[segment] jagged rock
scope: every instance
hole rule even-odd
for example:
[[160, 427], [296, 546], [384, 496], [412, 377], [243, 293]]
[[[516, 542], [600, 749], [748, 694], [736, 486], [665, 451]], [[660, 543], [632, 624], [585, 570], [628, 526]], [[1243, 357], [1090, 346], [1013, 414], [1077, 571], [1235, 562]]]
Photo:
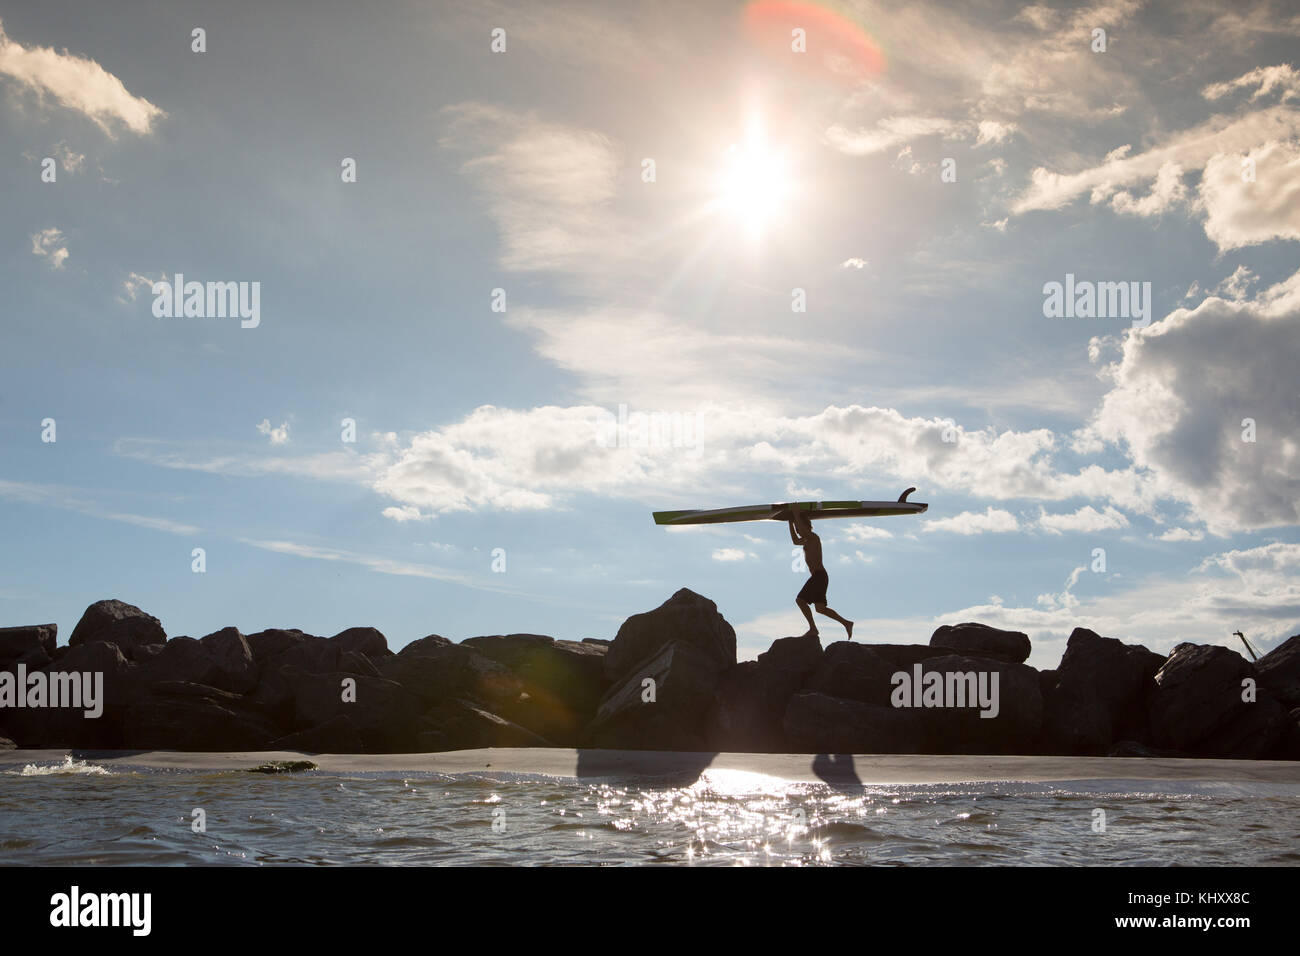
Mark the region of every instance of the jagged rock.
[[949, 656], [927, 660], [921, 663], [923, 687], [929, 672], [942, 673], [946, 697], [951, 675], [974, 674], [978, 683], [980, 673], [988, 675], [985, 679], [988, 690], [992, 692], [992, 674], [997, 674], [996, 716], [985, 717], [979, 702], [971, 699], [970, 682], [955, 677], [951, 679], [953, 691], [961, 690], [966, 698], [964, 706], [924, 707], [919, 710], [925, 715], [929, 753], [1031, 753], [1036, 752], [1043, 726], [1044, 712], [1038, 671], [1024, 664], [985, 658]]
[[1165, 659], [1141, 645], [1127, 645], [1115, 639], [1102, 637], [1088, 629], [1076, 628], [1071, 634], [1051, 688], [1046, 694], [1045, 743], [1048, 750], [1058, 753], [1095, 755], [1105, 753], [1114, 742], [1127, 738], [1147, 743], [1146, 699], [1154, 689], [1154, 677]]
[[56, 648], [57, 624], [46, 624], [0, 628], [0, 669], [10, 669], [18, 663], [24, 663], [29, 670], [41, 668], [50, 663]]
[[134, 659], [136, 648], [142, 645], [161, 644], [166, 641], [166, 635], [159, 620], [134, 606], [117, 600], [101, 600], [88, 607], [69, 638], [69, 646], [74, 647], [87, 643], [102, 641], [116, 644], [127, 659]]
[[258, 676], [248, 643], [236, 628], [229, 627], [198, 640], [184, 636], [174, 637], [161, 646], [160, 650], [140, 665], [139, 678], [145, 685], [167, 680], [204, 685], [239, 694], [247, 693], [257, 685]]
[[867, 646], [873, 654], [898, 668], [911, 668], [915, 663], [937, 657], [948, 656], [954, 652], [949, 648], [940, 646], [919, 645], [873, 644], [860, 645], [856, 643], [852, 646]]
[[1295, 635], [1266, 654], [1255, 663], [1255, 668], [1260, 684], [1268, 689], [1271, 695], [1287, 708], [1294, 708], [1300, 706], [1300, 635]]
[[506, 668], [521, 681], [527, 700], [503, 702], [501, 714], [547, 738], [567, 746], [576, 744], [583, 728], [596, 713], [603, 687], [603, 660], [608, 648], [601, 645], [556, 640], [542, 635], [517, 634], [469, 638], [463, 643]]
[[426, 708], [454, 697], [476, 700], [492, 711], [517, 699], [522, 691], [522, 682], [501, 665], [472, 647], [426, 638], [406, 646], [397, 654], [384, 658], [379, 667], [382, 677], [397, 682], [415, 694]]
[[227, 627], [200, 638], [199, 643], [207, 652], [212, 660], [215, 679], [202, 682], [238, 693], [247, 693], [256, 686], [258, 676], [251, 649], [242, 633], [236, 627]]
[[249, 646], [255, 662], [260, 666], [297, 644], [313, 636], [297, 629], [269, 629], [247, 635], [246, 640]]
[[[292, 700], [293, 728], [306, 729], [323, 724], [339, 715], [349, 717], [360, 736], [367, 752], [382, 753], [409, 752], [413, 747], [420, 706], [417, 697], [401, 685], [391, 680], [342, 673], [312, 674], [290, 668], [281, 668], [281, 674], [289, 683]], [[344, 679], [356, 681], [354, 701], [344, 700]]]
[[[697, 751], [706, 749], [705, 718], [713, 702], [720, 675], [715, 658], [684, 641], [671, 641], [645, 660], [627, 669], [625, 675], [604, 697], [588, 732], [594, 746], [615, 749], [647, 749]], [[654, 680], [655, 700], [646, 701], [645, 679]]]
[[656, 609], [629, 617], [620, 628], [604, 659], [604, 675], [611, 682], [622, 680], [636, 667], [671, 642], [683, 643], [694, 647], [703, 661], [717, 673], [736, 665], [736, 641], [734, 629], [717, 610], [714, 602], [683, 587]]
[[17, 744], [11, 739], [0, 735], [0, 751], [5, 751], [17, 749]]
[[936, 629], [930, 639], [930, 646], [948, 648], [953, 653], [968, 657], [985, 657], [1012, 663], [1022, 663], [1027, 660], [1031, 652], [1031, 645], [1028, 636], [1021, 632], [1005, 630], [978, 623], [970, 622], [954, 625], [943, 625]]
[[42, 670], [48, 676], [63, 673], [102, 675], [102, 711], [99, 717], [86, 717], [87, 708], [65, 708], [17, 709], [0, 711], [0, 725], [21, 747], [34, 748], [78, 747], [109, 749], [121, 746], [122, 725], [125, 711], [137, 693], [134, 669], [114, 643], [94, 642], [68, 649], [57, 661]]
[[267, 750], [317, 753], [364, 753], [365, 747], [362, 738], [350, 718], [344, 715], [338, 715], [316, 726], [284, 736], [272, 741], [268, 746]]
[[923, 712], [907, 710], [839, 698], [816, 692], [803, 692], [793, 696], [788, 704], [783, 722], [785, 736], [793, 752], [806, 753], [925, 753], [926, 728]]
[[888, 706], [892, 689], [892, 675], [902, 669], [910, 671], [910, 667], [903, 668], [877, 655], [875, 647], [848, 641], [840, 641], [828, 645], [817, 667], [803, 686], [803, 690], [835, 698], [854, 700], [879, 706]]
[[392, 654], [384, 634], [372, 627], [353, 627], [340, 632], [327, 640], [339, 646], [345, 651], [353, 651], [373, 659], [384, 658]]
[[164, 681], [150, 687], [149, 693], [128, 708], [123, 729], [124, 746], [133, 749], [195, 751], [236, 751], [265, 749], [270, 741], [281, 736], [283, 732], [264, 716], [248, 706], [240, 696], [213, 687], [178, 681]]
[[1243, 701], [1243, 680], [1257, 677], [1253, 666], [1234, 651], [1222, 646], [1182, 643], [1173, 652], [1153, 678], [1156, 686], [1150, 698], [1149, 709], [1153, 743], [1203, 757], [1259, 757], [1269, 753], [1286, 732], [1287, 711], [1260, 685], [1255, 702]]
[[372, 676], [378, 672], [378, 663], [392, 658], [383, 635], [372, 628], [351, 628], [329, 639], [305, 634], [295, 640], [292, 632], [282, 632], [273, 639], [263, 641], [269, 645], [272, 641], [284, 645], [283, 649], [266, 657], [262, 665], [263, 674], [287, 666], [298, 668], [310, 673], [352, 673], [362, 676]]
[[778, 752], [786, 749], [783, 720], [788, 702], [817, 668], [824, 654], [816, 635], [779, 638], [755, 661], [742, 662], [724, 673], [720, 679], [715, 700], [708, 718], [708, 738], [712, 748], [735, 752]]
[[500, 747], [552, 747], [553, 743], [528, 729], [478, 707], [473, 702], [453, 697], [431, 709], [422, 723], [427, 728], [419, 733], [418, 746], [422, 752]]

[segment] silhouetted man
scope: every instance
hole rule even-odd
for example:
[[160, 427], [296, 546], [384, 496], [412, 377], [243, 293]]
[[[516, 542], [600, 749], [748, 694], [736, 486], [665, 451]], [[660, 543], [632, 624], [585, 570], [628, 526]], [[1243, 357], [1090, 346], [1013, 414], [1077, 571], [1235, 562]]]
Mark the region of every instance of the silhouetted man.
[[839, 622], [845, 626], [851, 641], [854, 622], [846, 619], [827, 606], [828, 575], [824, 567], [820, 537], [812, 530], [811, 521], [803, 511], [792, 511], [789, 526], [792, 541], [795, 545], [803, 547], [806, 564], [811, 576], [797, 595], [796, 602], [809, 624], [808, 634], [817, 635], [818, 631], [809, 606], [814, 606], [818, 612]]

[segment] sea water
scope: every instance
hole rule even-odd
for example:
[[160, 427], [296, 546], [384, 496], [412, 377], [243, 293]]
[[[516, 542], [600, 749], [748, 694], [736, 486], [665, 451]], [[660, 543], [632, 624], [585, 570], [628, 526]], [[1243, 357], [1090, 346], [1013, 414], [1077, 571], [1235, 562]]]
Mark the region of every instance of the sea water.
[[665, 778], [593, 779], [505, 773], [321, 772], [266, 775], [243, 771], [143, 770], [104, 766], [70, 757], [0, 771], [0, 863], [12, 865], [196, 864], [261, 865], [409, 864], [566, 865], [663, 864], [692, 865], [1294, 865], [1300, 861], [1300, 787], [1286, 784], [1129, 781], [891, 785], [797, 783], [747, 771], [717, 770]]

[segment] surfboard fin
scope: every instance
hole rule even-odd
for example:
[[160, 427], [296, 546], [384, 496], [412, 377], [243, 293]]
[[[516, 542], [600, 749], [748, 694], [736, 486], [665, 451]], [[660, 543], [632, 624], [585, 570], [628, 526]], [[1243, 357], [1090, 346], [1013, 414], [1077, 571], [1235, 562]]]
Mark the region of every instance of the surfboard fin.
[[898, 502], [905, 502], [910, 494], [915, 491], [916, 491], [916, 487], [909, 487], [898, 497]]

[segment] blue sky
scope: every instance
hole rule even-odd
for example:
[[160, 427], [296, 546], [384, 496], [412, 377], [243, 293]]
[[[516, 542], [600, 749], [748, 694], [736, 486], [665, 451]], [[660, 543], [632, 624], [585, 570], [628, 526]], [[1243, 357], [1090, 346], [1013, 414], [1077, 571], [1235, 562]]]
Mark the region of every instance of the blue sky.
[[[866, 640], [924, 642], [938, 624], [970, 619], [1029, 632], [1036, 666], [1054, 667], [1073, 626], [1167, 650], [1183, 639], [1232, 645], [1237, 628], [1265, 649], [1300, 629], [1300, 392], [1300, 119], [1299, 16], [1285, 4], [1109, 2], [1092, 6], [887, 4], [428, 4], [261, 6], [0, 3], [0, 135], [3, 218], [0, 383], [0, 618], [6, 624], [57, 621], [65, 640], [86, 604], [112, 595], [158, 614], [170, 635], [291, 625], [325, 635], [358, 623], [380, 627], [395, 647], [426, 634], [545, 633], [564, 638], [612, 637], [620, 622], [685, 586], [711, 597], [738, 632], [742, 659], [804, 626], [792, 598], [803, 581], [777, 522], [669, 531], [652, 525], [651, 510], [807, 499], [886, 499], [915, 484], [927, 515], [823, 524], [833, 604]], [[179, 272], [189, 280], [260, 283], [260, 320], [155, 317], [153, 284]], [[1150, 317], [1046, 318], [1044, 284], [1081, 280], [1150, 283]], [[608, 448], [596, 425], [620, 409], [685, 422], [680, 438]]]

